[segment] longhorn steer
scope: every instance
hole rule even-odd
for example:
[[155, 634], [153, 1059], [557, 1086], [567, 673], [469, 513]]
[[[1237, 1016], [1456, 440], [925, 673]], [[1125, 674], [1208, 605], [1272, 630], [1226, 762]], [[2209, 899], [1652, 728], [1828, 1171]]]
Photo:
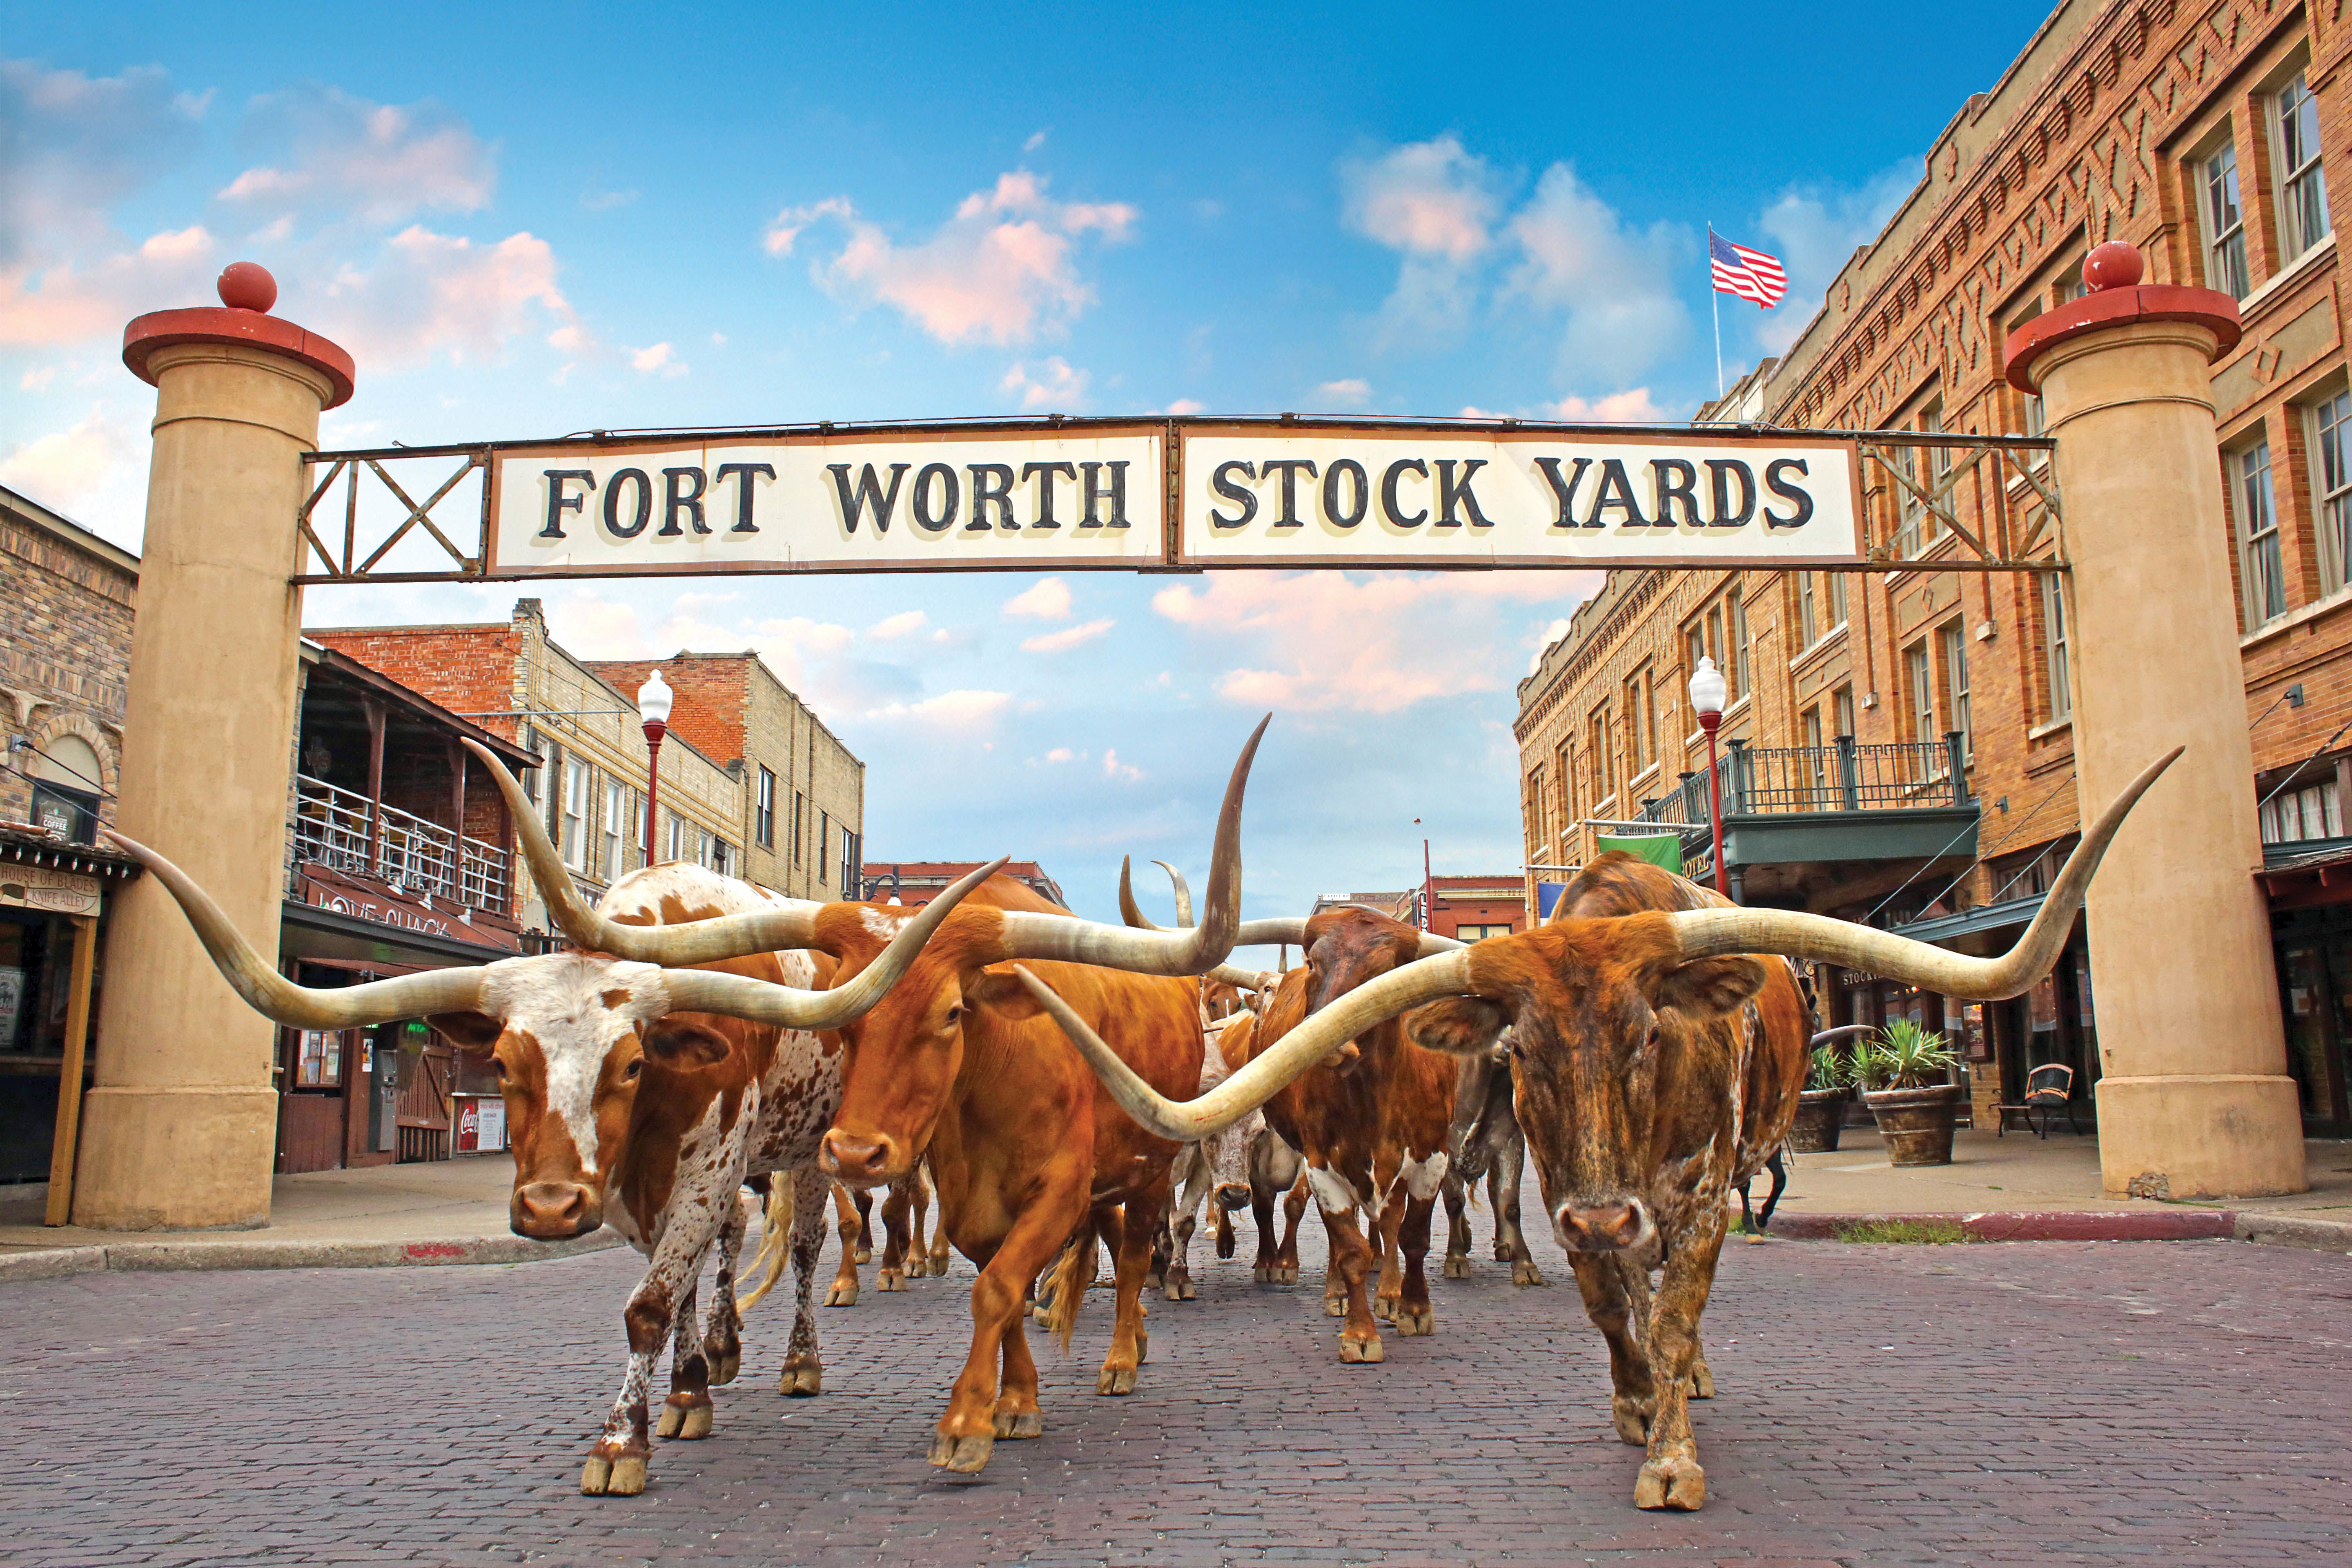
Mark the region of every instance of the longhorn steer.
[[[1089, 1035], [1084, 1020], [1047, 998], [1046, 1004], [1122, 1105], [1163, 1137], [1197, 1138], [1225, 1124], [1379, 1023], [1405, 1014], [1415, 1039], [1460, 1055], [1488, 1051], [1506, 1027], [1512, 1029], [1517, 1103], [1560, 1244], [1571, 1253], [1587, 1311], [1610, 1345], [1613, 1419], [1621, 1438], [1647, 1448], [1633, 1494], [1639, 1508], [1697, 1509], [1706, 1489], [1686, 1408], [1701, 1321], [1725, 1233], [1727, 1197], [1734, 1172], [1780, 1141], [1801, 1081], [1802, 1023], [1790, 1017], [1742, 1027], [1741, 1013], [1795, 1009], [1794, 986], [1780, 993], [1761, 955], [1816, 959], [1965, 999], [1999, 1000], [2025, 991], [2056, 963], [2098, 860], [2133, 804], [2179, 752], [2146, 769], [2087, 831], [2016, 948], [1999, 959], [1964, 957], [1864, 926], [1796, 911], [1713, 907], [1563, 921], [1418, 961], [1364, 984], [1289, 1034], [1189, 1106], [1162, 1100]], [[1651, 1268], [1664, 1276], [1649, 1310]]]
[[[869, 965], [862, 984], [815, 991], [821, 967], [793, 941], [729, 958], [683, 950], [709, 966], [669, 968], [593, 951], [533, 956], [319, 992], [290, 984], [249, 946], [205, 892], [156, 852], [113, 835], [169, 889], [228, 983], [257, 1011], [292, 1027], [340, 1028], [423, 1016], [463, 1047], [490, 1055], [501, 1080], [517, 1172], [510, 1201], [510, 1228], [539, 1240], [584, 1236], [608, 1222], [650, 1259], [624, 1315], [630, 1352], [619, 1394], [582, 1472], [585, 1493], [641, 1492], [650, 1451], [646, 1389], [664, 1341], [675, 1334], [672, 1390], [662, 1418], [662, 1435], [699, 1438], [710, 1429], [710, 1363], [729, 1380], [740, 1353], [732, 1295], [733, 1261], [743, 1224], [738, 1191], [748, 1175], [810, 1168], [839, 1094], [839, 1046], [822, 1035], [874, 1005], [979, 875], [943, 893], [939, 915], [909, 925], [886, 961]], [[641, 947], [684, 940], [676, 923], [752, 907], [780, 938], [805, 934], [821, 906], [792, 902], [692, 866], [672, 865], [631, 873], [592, 911], [582, 901], [513, 779], [488, 751], [474, 747], [509, 797], [537, 883], [565, 930], [618, 933]], [[811, 1295], [824, 1214], [822, 1182], [795, 1182], [792, 1244], [799, 1305], [782, 1383], [786, 1394], [815, 1394], [822, 1385]], [[709, 1342], [692, 1333], [695, 1279], [712, 1243], [720, 1242], [722, 1282]]]
[[1508, 1045], [1506, 1038], [1485, 1053], [1463, 1058], [1458, 1064], [1454, 1112], [1446, 1138], [1452, 1163], [1444, 1192], [1450, 1224], [1444, 1273], [1449, 1278], [1468, 1278], [1470, 1230], [1463, 1212], [1466, 1191], [1484, 1180], [1496, 1221], [1495, 1255], [1497, 1261], [1511, 1262], [1515, 1286], [1544, 1285], [1520, 1225], [1520, 1187], [1527, 1139], [1517, 1120]]

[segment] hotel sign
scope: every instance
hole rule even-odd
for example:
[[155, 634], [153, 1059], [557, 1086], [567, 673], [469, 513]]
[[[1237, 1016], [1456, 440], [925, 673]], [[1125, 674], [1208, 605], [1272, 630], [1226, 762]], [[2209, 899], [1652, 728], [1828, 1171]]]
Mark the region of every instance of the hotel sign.
[[1769, 433], [1187, 419], [866, 427], [501, 445], [489, 449], [488, 577], [812, 571], [1187, 569], [1223, 567], [1824, 566], [1864, 563], [1859, 453], [1849, 439]]

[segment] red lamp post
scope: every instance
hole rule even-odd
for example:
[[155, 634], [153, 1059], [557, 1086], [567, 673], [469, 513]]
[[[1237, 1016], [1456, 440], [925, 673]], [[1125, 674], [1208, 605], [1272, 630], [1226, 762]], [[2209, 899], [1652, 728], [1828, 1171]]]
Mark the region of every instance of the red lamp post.
[[1727, 879], [1724, 859], [1719, 768], [1717, 764], [1717, 736], [1727, 692], [1727, 684], [1711, 658], [1702, 656], [1689, 683], [1689, 694], [1708, 747], [1709, 806], [1716, 891], [1728, 898]]
[[656, 669], [637, 692], [636, 700], [642, 717], [642, 726], [649, 749], [648, 785], [644, 835], [646, 865], [652, 866], [656, 858], [656, 814], [658, 777], [658, 755], [674, 702], [674, 693]]

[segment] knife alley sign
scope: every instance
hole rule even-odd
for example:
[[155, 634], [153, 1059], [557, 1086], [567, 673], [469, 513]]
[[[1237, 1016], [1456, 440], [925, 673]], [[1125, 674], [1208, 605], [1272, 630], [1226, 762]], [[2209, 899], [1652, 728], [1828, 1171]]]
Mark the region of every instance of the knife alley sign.
[[486, 577], [789, 571], [1192, 569], [1206, 567], [1805, 566], [1864, 563], [1859, 454], [1853, 440], [1793, 433], [1164, 419], [871, 427], [590, 439], [490, 447]]

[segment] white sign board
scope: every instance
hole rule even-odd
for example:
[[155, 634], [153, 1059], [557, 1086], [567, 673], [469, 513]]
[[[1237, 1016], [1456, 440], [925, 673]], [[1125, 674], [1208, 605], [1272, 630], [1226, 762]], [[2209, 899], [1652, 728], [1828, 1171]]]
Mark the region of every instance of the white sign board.
[[1188, 429], [1182, 448], [1181, 559], [1185, 566], [1608, 566], [1640, 564], [1779, 567], [1864, 560], [1856, 455], [1850, 442], [1727, 440], [1648, 435], [1619, 438], [1585, 434], [1318, 430], [1292, 433], [1245, 426]]
[[488, 500], [489, 577], [793, 571], [1185, 569], [1203, 567], [1794, 566], [1853, 564], [1865, 561], [1858, 453], [1851, 440], [1764, 432], [1639, 432], [1364, 422], [1222, 421], [1195, 417], [1138, 421], [1090, 420], [571, 440], [493, 448]]
[[491, 464], [489, 575], [505, 576], [848, 570], [1055, 570], [1156, 566], [1165, 556], [1165, 425], [1117, 428], [897, 432], [562, 446], [499, 449]]

